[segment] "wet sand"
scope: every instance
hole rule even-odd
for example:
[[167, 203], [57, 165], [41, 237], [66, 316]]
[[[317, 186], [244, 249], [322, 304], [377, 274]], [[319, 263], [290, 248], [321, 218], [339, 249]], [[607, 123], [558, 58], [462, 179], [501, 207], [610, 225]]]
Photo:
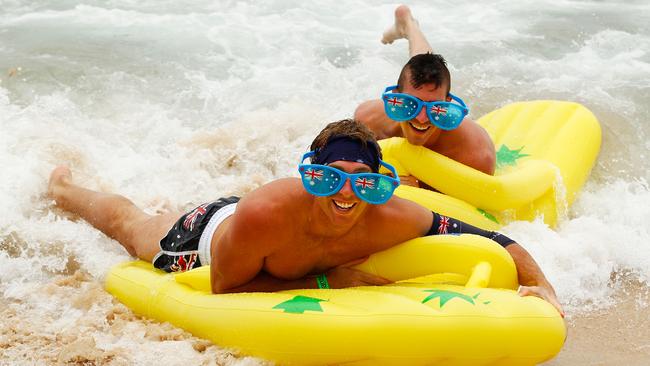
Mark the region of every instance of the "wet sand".
[[633, 366], [650, 365], [650, 311], [648, 289], [639, 285], [617, 295], [617, 304], [606, 309], [599, 310], [589, 314], [574, 316], [568, 320], [568, 336], [565, 346], [557, 357], [544, 364], [549, 366], [590, 365], [620, 365]]

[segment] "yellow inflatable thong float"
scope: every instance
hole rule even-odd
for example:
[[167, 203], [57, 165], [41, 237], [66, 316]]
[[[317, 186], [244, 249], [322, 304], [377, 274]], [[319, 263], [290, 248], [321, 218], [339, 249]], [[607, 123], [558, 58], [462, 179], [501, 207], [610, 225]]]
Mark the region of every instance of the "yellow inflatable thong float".
[[534, 365], [550, 359], [560, 351], [565, 338], [565, 325], [555, 308], [537, 297], [521, 297], [517, 295], [517, 273], [511, 257], [501, 246], [485, 238], [472, 235], [440, 235], [413, 240], [372, 256], [356, 268], [397, 281], [393, 285], [361, 287], [346, 289], [310, 289], [263, 293], [210, 294], [209, 267], [202, 267], [185, 273], [170, 274], [154, 269], [151, 264], [139, 261], [120, 264], [111, 270], [106, 281], [107, 290], [138, 314], [173, 324], [223, 347], [234, 348], [244, 354], [271, 360], [283, 365], [317, 365], [332, 364], [365, 365]]
[[[572, 204], [595, 162], [601, 143], [601, 131], [599, 123], [591, 112], [580, 104], [560, 101], [531, 101], [511, 104], [490, 113], [479, 119], [478, 123], [485, 128], [492, 139], [496, 149], [497, 163], [496, 174], [492, 176], [473, 169], [428, 149], [410, 144], [403, 138], [393, 138], [380, 141], [385, 160], [395, 166], [400, 175], [412, 175], [439, 191], [469, 204], [470, 217], [478, 213], [497, 224], [513, 220], [532, 220], [541, 215], [548, 225], [555, 227], [559, 217], [565, 216], [567, 207]], [[419, 202], [432, 200], [430, 193], [417, 194], [412, 192], [403, 193], [404, 189], [400, 187], [396, 192], [399, 196]], [[456, 202], [435, 196], [435, 204], [427, 206], [435, 211], [444, 211], [447, 206], [459, 206]], [[491, 226], [479, 218], [475, 220], [465, 217], [466, 221], [482, 227]]]

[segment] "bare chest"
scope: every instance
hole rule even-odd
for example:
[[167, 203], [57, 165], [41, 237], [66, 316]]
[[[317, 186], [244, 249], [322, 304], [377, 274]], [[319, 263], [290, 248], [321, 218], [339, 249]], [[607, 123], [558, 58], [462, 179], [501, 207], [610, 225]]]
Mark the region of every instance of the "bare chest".
[[302, 236], [301, 240], [290, 243], [286, 243], [277, 251], [265, 259], [264, 270], [275, 277], [286, 279], [296, 279], [312, 274], [322, 273], [334, 267], [368, 255], [380, 249], [372, 245], [370, 240], [362, 240], [351, 238], [343, 238], [335, 240], [320, 239], [316, 240]]

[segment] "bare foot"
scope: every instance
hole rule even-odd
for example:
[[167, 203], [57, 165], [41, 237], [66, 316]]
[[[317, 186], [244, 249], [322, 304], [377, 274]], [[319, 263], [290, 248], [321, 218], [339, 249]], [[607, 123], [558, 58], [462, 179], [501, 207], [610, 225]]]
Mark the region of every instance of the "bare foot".
[[408, 6], [404, 5], [399, 5], [395, 11], [395, 23], [384, 32], [381, 42], [384, 44], [391, 44], [395, 40], [404, 38], [409, 40], [409, 35], [413, 27], [419, 28], [418, 22], [414, 19]]
[[59, 191], [66, 185], [71, 183], [71, 172], [69, 168], [65, 166], [57, 166], [51, 173], [48, 185], [48, 189], [47, 193], [48, 197], [56, 200]]

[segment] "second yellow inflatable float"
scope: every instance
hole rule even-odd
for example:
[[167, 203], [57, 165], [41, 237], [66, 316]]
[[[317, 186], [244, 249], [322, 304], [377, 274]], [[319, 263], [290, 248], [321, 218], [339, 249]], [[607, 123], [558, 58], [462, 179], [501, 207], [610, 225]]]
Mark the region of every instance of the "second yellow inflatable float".
[[[549, 226], [555, 226], [575, 199], [593, 166], [601, 145], [601, 130], [598, 121], [590, 111], [580, 104], [561, 101], [531, 101], [511, 104], [490, 113], [479, 119], [478, 123], [485, 128], [496, 146], [497, 168], [494, 176], [482, 173], [423, 147], [411, 145], [404, 138], [394, 138], [380, 141], [385, 160], [396, 167], [400, 175], [412, 175], [444, 194], [466, 202], [470, 207], [457, 217], [479, 226], [492, 225], [479, 218], [472, 218], [478, 213], [496, 224], [516, 220], [531, 220], [541, 216]], [[436, 211], [444, 211], [447, 207], [460, 205], [454, 200], [425, 193], [419, 193], [400, 187], [395, 194], [423, 204]]]

